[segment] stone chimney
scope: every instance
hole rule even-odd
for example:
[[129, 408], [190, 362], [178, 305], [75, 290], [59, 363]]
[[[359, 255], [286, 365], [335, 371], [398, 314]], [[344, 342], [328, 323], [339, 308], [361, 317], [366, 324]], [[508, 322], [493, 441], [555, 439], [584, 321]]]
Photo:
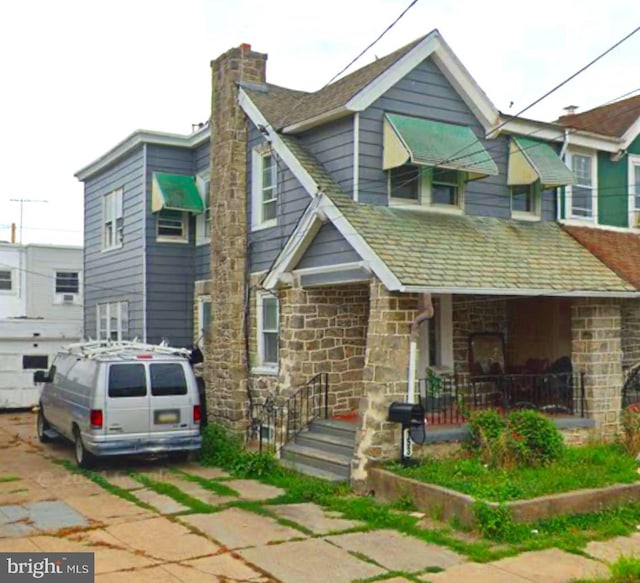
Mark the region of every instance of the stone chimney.
[[211, 340], [205, 358], [205, 373], [207, 384], [207, 404], [209, 419], [221, 423], [238, 433], [247, 427], [246, 411], [248, 378], [248, 361], [245, 337], [246, 317], [245, 305], [248, 291], [247, 255], [248, 249], [248, 228], [247, 143], [248, 121], [238, 102], [238, 84], [244, 82], [265, 83], [267, 55], [252, 51], [250, 45], [243, 44], [228, 51], [211, 62], [212, 77], [211, 146], [211, 188], [210, 193], [212, 226], [211, 235], [211, 277], [212, 321], [210, 331]]

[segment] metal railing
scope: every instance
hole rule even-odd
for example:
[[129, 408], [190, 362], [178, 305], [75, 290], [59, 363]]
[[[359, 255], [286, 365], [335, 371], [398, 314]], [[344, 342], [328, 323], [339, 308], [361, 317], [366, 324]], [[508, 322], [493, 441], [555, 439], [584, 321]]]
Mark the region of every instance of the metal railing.
[[584, 373], [561, 373], [549, 374], [540, 374], [513, 374], [474, 376], [467, 374], [459, 374], [448, 376], [431, 375], [427, 378], [419, 380], [419, 399], [425, 410], [427, 422], [433, 425], [463, 424], [471, 411], [483, 409], [495, 409], [506, 412], [517, 409], [532, 409], [548, 415], [567, 415], [584, 417], [586, 412]]
[[626, 409], [632, 406], [636, 406], [640, 405], [640, 365], [635, 365], [627, 371], [624, 385], [622, 391], [622, 408]]
[[289, 397], [280, 399], [273, 396], [268, 396], [262, 404], [252, 404], [251, 419], [251, 438], [258, 441], [260, 452], [269, 451], [278, 455], [283, 446], [300, 432], [309, 426], [312, 421], [320, 417], [327, 419], [329, 414], [328, 391], [328, 373], [321, 373], [312, 378], [308, 382]]

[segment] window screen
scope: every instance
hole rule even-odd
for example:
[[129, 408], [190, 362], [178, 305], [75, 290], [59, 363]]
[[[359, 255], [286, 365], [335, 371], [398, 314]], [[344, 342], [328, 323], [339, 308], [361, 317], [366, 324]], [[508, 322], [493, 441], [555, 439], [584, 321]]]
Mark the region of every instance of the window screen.
[[22, 360], [22, 369], [38, 369], [45, 370], [49, 368], [48, 361], [48, 355], [23, 355]]
[[151, 391], [152, 395], [157, 396], [187, 395], [187, 386], [183, 366], [178, 363], [159, 363], [150, 365]]
[[124, 364], [120, 365], [112, 365], [109, 369], [108, 392], [109, 397], [137, 397], [146, 395], [146, 383], [145, 368], [143, 364]]

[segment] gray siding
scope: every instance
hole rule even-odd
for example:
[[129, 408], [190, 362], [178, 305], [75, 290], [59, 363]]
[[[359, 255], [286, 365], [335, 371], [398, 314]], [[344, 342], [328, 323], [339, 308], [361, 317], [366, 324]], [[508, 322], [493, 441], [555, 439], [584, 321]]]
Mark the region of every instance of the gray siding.
[[303, 145], [329, 172], [337, 183], [341, 186], [345, 193], [350, 195], [353, 190], [353, 153], [354, 137], [353, 128], [354, 120], [353, 115], [314, 129], [300, 138]]
[[338, 230], [330, 222], [321, 227], [314, 239], [296, 266], [296, 269], [334, 265], [359, 261], [361, 260], [359, 255], [344, 238]]
[[[84, 332], [86, 336], [96, 337], [96, 304], [105, 302], [127, 301], [129, 309], [129, 335], [141, 337], [143, 332], [143, 280], [143, 237], [142, 233], [143, 217], [143, 146], [139, 148], [100, 173], [84, 182]], [[123, 247], [102, 252], [102, 200], [104, 195], [123, 187]]]
[[[304, 189], [282, 160], [278, 160], [278, 195], [277, 210], [278, 224], [271, 228], [250, 232], [249, 239], [249, 253], [250, 271], [255, 272], [269, 269], [308, 205], [311, 201], [311, 197]], [[252, 181], [251, 154], [252, 150], [264, 143], [264, 139], [258, 130], [250, 125], [248, 144], [247, 167], [247, 189], [248, 221], [251, 226], [251, 189]]]
[[507, 170], [508, 140], [503, 136], [488, 141], [483, 138], [484, 130], [474, 115], [431, 59], [426, 59], [360, 115], [359, 196], [360, 202], [387, 205], [387, 178], [382, 169], [382, 134], [384, 112], [391, 112], [469, 126], [498, 166], [499, 175], [468, 182], [465, 189], [465, 211], [469, 214], [510, 218], [510, 197], [506, 182]]
[[209, 168], [210, 164], [210, 141], [208, 140], [203, 144], [196, 148], [193, 154], [194, 170], [194, 174], [199, 174], [203, 172]]
[[[207, 280], [211, 278], [210, 263], [210, 259], [211, 245], [209, 244], [198, 245], [195, 250], [195, 274], [196, 280]], [[208, 171], [210, 167], [210, 142], [208, 139], [204, 144], [198, 147], [193, 153], [194, 167], [194, 172], [197, 176]]]
[[[195, 275], [195, 217], [189, 216], [189, 243], [169, 243], [156, 241], [156, 215], [149, 212], [146, 218], [147, 301], [147, 341], [158, 342], [165, 338], [174, 346], [190, 346], [193, 338], [193, 298]], [[194, 175], [194, 158], [193, 151], [179, 148], [153, 145], [147, 145], [147, 190], [146, 195], [149, 210], [151, 203], [152, 172], [164, 172], [190, 175]]]

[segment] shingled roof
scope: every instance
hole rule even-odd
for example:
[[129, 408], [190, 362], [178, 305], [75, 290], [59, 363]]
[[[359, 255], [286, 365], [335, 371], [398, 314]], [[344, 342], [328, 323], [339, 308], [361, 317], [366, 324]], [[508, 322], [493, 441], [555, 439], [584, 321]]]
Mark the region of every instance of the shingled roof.
[[626, 132], [640, 116], [640, 94], [633, 97], [589, 110], [582, 113], [562, 116], [556, 122], [570, 128], [602, 134], [614, 137], [623, 137]]
[[381, 58], [330, 84], [313, 93], [292, 90], [274, 85], [266, 84], [262, 87], [250, 86], [242, 87], [273, 127], [278, 130], [286, 126], [305, 121], [345, 105], [348, 101], [380, 75], [388, 68], [408, 53], [424, 39], [427, 35], [414, 41], [386, 56]]

